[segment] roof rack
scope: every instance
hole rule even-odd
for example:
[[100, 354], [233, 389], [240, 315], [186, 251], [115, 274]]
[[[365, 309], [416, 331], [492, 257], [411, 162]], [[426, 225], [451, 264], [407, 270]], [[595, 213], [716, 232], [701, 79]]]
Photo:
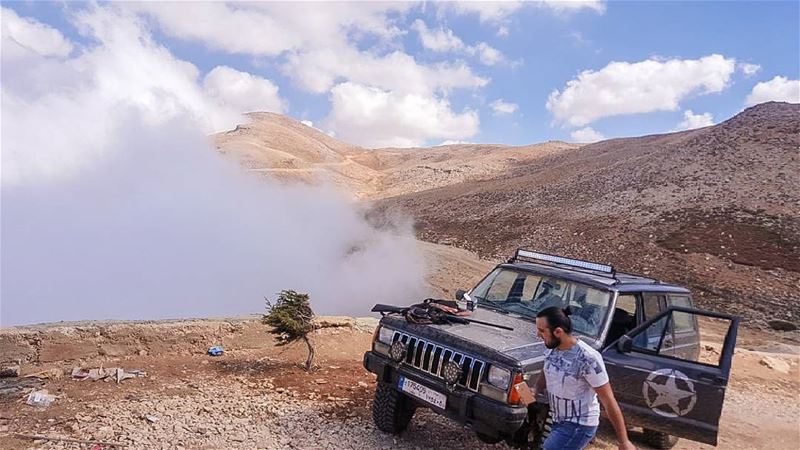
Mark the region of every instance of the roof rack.
[[538, 263], [580, 272], [594, 274], [618, 281], [616, 277], [616, 271], [612, 265], [593, 262], [543, 253], [519, 248], [514, 255], [508, 262], [511, 263], [519, 261]]

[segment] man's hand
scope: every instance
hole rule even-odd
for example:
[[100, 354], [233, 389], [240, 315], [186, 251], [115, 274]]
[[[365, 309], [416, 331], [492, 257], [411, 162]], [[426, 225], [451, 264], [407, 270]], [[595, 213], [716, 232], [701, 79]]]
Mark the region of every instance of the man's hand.
[[525, 382], [521, 382], [513, 386], [520, 398], [520, 403], [525, 406], [527, 406], [535, 402], [536, 400], [535, 394]]
[[628, 438], [627, 431], [622, 413], [612, 391], [610, 384], [606, 383], [604, 385], [594, 389], [610, 420], [616, 432], [619, 443], [618, 448], [621, 450], [635, 450], [635, 448]]

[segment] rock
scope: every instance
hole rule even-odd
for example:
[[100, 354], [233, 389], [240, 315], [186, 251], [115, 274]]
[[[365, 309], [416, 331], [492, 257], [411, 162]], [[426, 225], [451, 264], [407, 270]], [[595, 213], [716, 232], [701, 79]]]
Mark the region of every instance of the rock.
[[328, 382], [327, 380], [323, 379], [318, 379], [314, 381], [316, 382], [314, 383], [319, 384], [327, 384]]
[[359, 387], [366, 388], [370, 387], [369, 386], [369, 384], [363, 381], [360, 381], [357, 383]]
[[798, 326], [792, 322], [781, 320], [775, 319], [777, 320], [771, 320], [767, 322], [769, 326], [775, 330], [782, 331], [794, 331], [798, 329]]
[[765, 366], [771, 369], [781, 373], [788, 374], [790, 370], [790, 365], [784, 360], [772, 357], [767, 356], [760, 359], [760, 364]]
[[0, 378], [9, 377], [19, 377], [20, 373], [20, 365], [16, 364], [18, 365], [4, 366], [0, 367]]

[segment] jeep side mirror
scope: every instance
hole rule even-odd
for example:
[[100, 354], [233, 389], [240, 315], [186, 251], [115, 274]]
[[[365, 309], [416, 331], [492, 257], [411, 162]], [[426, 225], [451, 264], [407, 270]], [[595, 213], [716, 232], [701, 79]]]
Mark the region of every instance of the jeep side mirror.
[[627, 335], [623, 335], [617, 342], [617, 348], [620, 353], [627, 353], [631, 351], [632, 347], [633, 340]]
[[467, 292], [461, 289], [460, 289], [455, 292], [455, 299], [460, 301], [464, 299], [464, 294]]

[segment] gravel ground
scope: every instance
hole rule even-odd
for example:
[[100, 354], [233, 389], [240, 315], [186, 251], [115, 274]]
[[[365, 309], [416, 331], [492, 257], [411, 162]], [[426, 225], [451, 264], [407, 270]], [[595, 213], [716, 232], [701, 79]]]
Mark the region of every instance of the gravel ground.
[[[221, 385], [210, 379], [197, 383], [193, 394], [118, 401], [112, 403], [94, 402], [87, 405], [95, 414], [77, 416], [71, 430], [76, 435], [84, 436], [91, 440], [117, 442], [133, 448], [152, 449], [306, 449], [317, 448], [340, 449], [408, 449], [431, 448], [431, 443], [438, 442], [441, 449], [482, 448], [500, 448], [480, 443], [473, 434], [426, 410], [420, 410], [409, 430], [401, 437], [388, 436], [376, 430], [368, 414], [369, 400], [356, 406], [355, 400], [329, 396], [317, 399], [299, 399], [297, 392], [275, 387], [271, 381], [256, 383], [238, 380]], [[37, 448], [50, 449], [71, 449], [80, 447], [71, 443], [45, 443]]]

